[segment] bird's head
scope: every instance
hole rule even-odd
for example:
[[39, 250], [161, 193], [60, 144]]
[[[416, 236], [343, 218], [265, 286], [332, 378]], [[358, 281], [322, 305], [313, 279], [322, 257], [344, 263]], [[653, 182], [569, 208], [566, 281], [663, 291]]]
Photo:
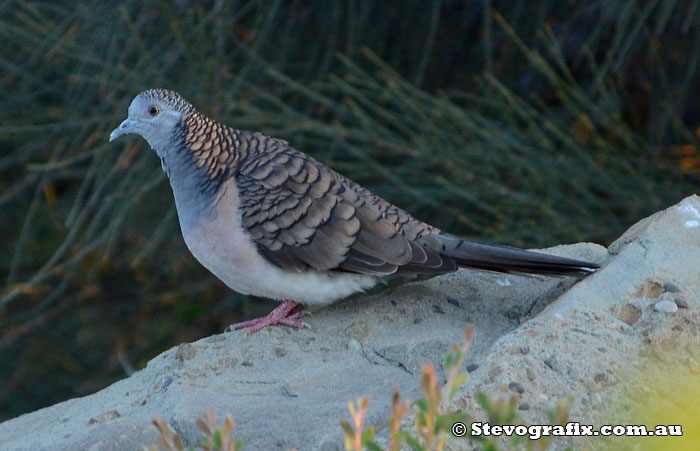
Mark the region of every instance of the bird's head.
[[176, 128], [185, 116], [195, 111], [192, 105], [175, 92], [163, 89], [151, 89], [142, 92], [135, 97], [128, 108], [128, 117], [116, 128], [112, 131], [109, 138], [110, 142], [125, 134], [136, 133], [146, 139], [151, 147], [158, 152], [165, 148], [175, 134]]

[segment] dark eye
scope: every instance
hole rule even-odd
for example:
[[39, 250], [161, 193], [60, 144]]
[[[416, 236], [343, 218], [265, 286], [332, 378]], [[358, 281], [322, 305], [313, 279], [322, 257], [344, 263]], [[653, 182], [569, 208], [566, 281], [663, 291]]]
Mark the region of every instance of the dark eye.
[[153, 105], [148, 108], [148, 112], [151, 116], [155, 116], [159, 114], [159, 109], [157, 106]]

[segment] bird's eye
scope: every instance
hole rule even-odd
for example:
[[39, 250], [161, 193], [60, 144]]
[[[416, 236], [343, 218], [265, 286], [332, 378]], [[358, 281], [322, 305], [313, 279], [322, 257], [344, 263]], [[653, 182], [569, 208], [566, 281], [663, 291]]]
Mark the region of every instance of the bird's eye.
[[155, 116], [159, 114], [159, 109], [157, 106], [153, 105], [149, 107], [148, 112], [151, 116]]

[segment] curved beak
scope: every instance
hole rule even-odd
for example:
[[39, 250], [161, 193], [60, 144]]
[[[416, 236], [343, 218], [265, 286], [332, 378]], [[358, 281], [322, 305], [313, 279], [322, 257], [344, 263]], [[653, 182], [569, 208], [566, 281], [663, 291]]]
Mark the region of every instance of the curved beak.
[[116, 128], [111, 132], [109, 138], [109, 142], [111, 142], [125, 134], [133, 133], [136, 130], [134, 130], [136, 122], [128, 118], [127, 118]]

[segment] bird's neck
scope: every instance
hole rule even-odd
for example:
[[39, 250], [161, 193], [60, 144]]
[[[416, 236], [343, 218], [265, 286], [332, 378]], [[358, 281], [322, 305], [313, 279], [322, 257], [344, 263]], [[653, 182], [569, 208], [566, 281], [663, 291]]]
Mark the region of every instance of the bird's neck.
[[[181, 228], [185, 235], [202, 220], [208, 218], [213, 214], [213, 200], [222, 183], [231, 176], [231, 171], [220, 169], [214, 165], [218, 164], [210, 158], [203, 158], [203, 154], [192, 151], [186, 140], [187, 130], [183, 125], [163, 148], [155, 149], [161, 160], [163, 168], [169, 179], [174, 196]], [[208, 135], [214, 140], [213, 132]]]
[[182, 118], [170, 142], [161, 149], [155, 149], [161, 159], [164, 171], [168, 174], [173, 191], [183, 233], [192, 227], [203, 218], [207, 218], [214, 214], [211, 208], [215, 196], [224, 182], [234, 176], [238, 167], [250, 154], [260, 150], [260, 139], [257, 135], [232, 129], [212, 120], [197, 111]]

